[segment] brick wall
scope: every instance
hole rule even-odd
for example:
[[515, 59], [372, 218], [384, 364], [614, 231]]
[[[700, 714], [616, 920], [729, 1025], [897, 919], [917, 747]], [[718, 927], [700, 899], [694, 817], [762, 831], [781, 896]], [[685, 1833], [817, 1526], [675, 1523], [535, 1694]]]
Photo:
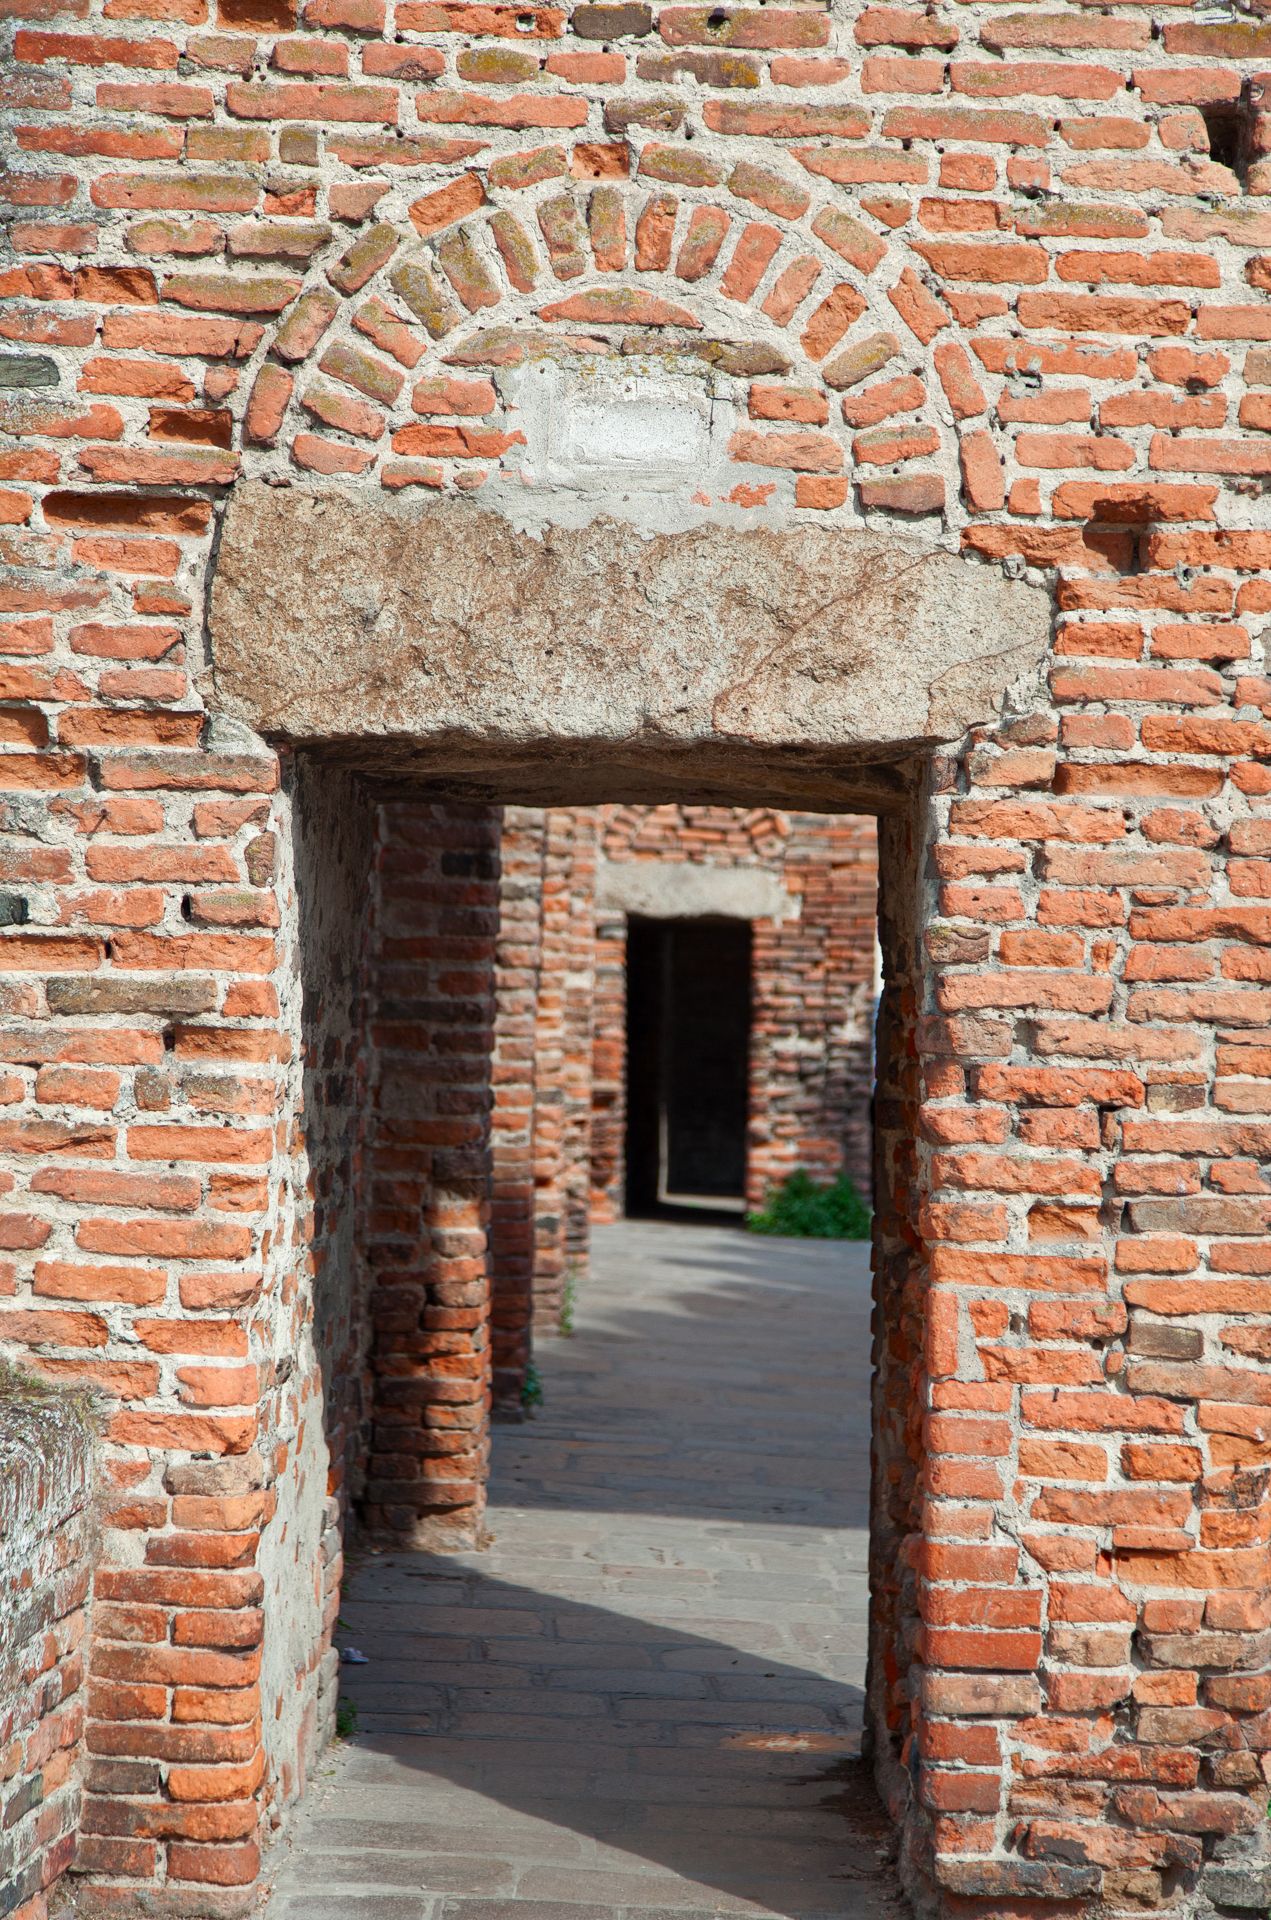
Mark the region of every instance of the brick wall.
[[86, 1403], [67, 1391], [50, 1391], [16, 1370], [0, 1369], [0, 1910], [14, 1920], [45, 1920], [48, 1894], [71, 1860], [77, 1842], [82, 1784], [81, 1749], [85, 1711], [85, 1632], [91, 1585], [95, 1439]]
[[[544, 353], [583, 367], [653, 355], [732, 413], [724, 480], [693, 507], [731, 523], [892, 524], [1049, 584], [1056, 618], [1046, 670], [959, 747], [897, 775], [890, 811], [914, 879], [889, 963], [896, 986], [879, 1330], [886, 1423], [875, 1494], [897, 1548], [879, 1589], [875, 1734], [911, 1882], [949, 1915], [1251, 1912], [1271, 1894], [1265, 1811], [1268, 1028], [1267, 615], [1271, 240], [1262, 81], [1271, 31], [1257, 12], [1210, 18], [1162, 4], [1015, 10], [984, 0], [908, 5], [510, 8], [406, 0], [14, 0], [2, 83], [11, 133], [2, 179], [16, 259], [3, 271], [0, 650], [2, 1041], [5, 1341], [49, 1371], [71, 1366], [106, 1394], [84, 1911], [184, 1914], [212, 1920], [248, 1909], [257, 1835], [292, 1787], [259, 1709], [319, 1718], [321, 1642], [290, 1646], [277, 1601], [302, 1536], [310, 1625], [331, 1602], [310, 1558], [330, 1538], [307, 1246], [313, 1243], [292, 793], [277, 750], [218, 713], [203, 646], [204, 586], [221, 504], [240, 474], [296, 486], [324, 476], [377, 497], [521, 488], [522, 425], [508, 373]], [[380, 1436], [400, 1443], [382, 1510], [427, 1519], [430, 1484], [467, 1500], [481, 1464], [483, 1199], [470, 1159], [430, 1198], [409, 1152], [375, 1333]], [[491, 996], [456, 986], [459, 1134], [476, 1109], [475, 1059]], [[330, 1121], [317, 1119], [315, 1194], [343, 1181]], [[396, 1209], [389, 1125], [362, 1186]], [[402, 887], [451, 831], [434, 819]]]

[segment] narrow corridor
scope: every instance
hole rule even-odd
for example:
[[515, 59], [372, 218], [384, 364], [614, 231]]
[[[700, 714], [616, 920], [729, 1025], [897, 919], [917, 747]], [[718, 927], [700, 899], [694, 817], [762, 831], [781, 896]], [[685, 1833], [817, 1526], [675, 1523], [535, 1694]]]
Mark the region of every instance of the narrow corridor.
[[852, 1759], [858, 1747], [866, 1643], [869, 1421], [869, 1250], [859, 1244], [765, 1240], [714, 1227], [630, 1224], [599, 1230], [572, 1337], [540, 1345], [544, 1403], [533, 1422], [496, 1429], [488, 1550], [451, 1558], [396, 1553], [365, 1558], [348, 1581], [338, 1639], [367, 1653], [370, 1664], [342, 1669], [344, 1696], [356, 1706], [356, 1732], [324, 1759], [280, 1861], [267, 1920], [688, 1920], [720, 1914], [802, 1920], [900, 1920], [904, 1913], [885, 1862], [886, 1829]]

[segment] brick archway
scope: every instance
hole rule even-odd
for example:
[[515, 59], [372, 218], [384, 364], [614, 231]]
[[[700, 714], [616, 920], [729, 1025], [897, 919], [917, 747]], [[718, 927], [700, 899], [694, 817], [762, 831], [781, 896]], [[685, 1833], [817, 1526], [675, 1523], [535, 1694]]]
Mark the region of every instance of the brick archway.
[[[699, 493], [699, 504], [761, 510], [776, 496], [802, 508], [833, 513], [849, 504], [848, 468], [858, 468], [854, 506], [917, 516], [940, 515], [954, 496], [960, 444], [972, 513], [1002, 506], [1001, 466], [981, 423], [989, 405], [962, 340], [956, 309], [928, 287], [930, 245], [893, 232], [886, 197], [870, 203], [867, 217], [848, 212], [834, 184], [850, 161], [818, 144], [800, 145], [760, 166], [728, 144], [770, 132], [816, 139], [855, 128], [852, 110], [795, 113], [775, 128], [771, 109], [734, 104], [691, 151], [648, 137], [634, 156], [625, 143], [549, 145], [452, 176], [417, 198], [391, 189], [377, 213], [341, 253], [325, 246], [304, 280], [280, 279], [258, 297], [286, 313], [265, 339], [243, 420], [244, 472], [358, 476], [394, 492], [478, 487], [514, 453], [520, 438], [499, 374], [526, 362], [563, 355], [680, 354], [749, 396], [728, 447], [737, 471], [715, 497]], [[397, 159], [384, 138], [347, 134], [337, 154], [355, 169]], [[478, 142], [422, 143], [422, 160], [462, 159]], [[957, 275], [956, 249], [934, 250]]]

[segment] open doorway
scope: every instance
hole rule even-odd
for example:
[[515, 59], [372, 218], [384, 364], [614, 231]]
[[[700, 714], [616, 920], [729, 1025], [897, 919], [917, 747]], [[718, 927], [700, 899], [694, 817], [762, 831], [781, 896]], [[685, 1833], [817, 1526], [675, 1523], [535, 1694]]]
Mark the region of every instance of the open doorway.
[[627, 927], [627, 1070], [626, 1207], [631, 1216], [672, 1209], [741, 1213], [745, 1206], [751, 1016], [752, 931], [748, 921], [709, 918], [663, 921], [632, 916]]

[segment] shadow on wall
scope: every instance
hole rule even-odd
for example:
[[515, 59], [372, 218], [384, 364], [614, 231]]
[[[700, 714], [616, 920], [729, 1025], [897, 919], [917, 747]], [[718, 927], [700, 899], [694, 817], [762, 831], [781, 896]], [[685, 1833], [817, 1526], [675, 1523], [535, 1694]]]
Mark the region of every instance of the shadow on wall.
[[[358, 1709], [358, 1730], [345, 1756], [338, 1817], [326, 1812], [291, 1871], [285, 1915], [327, 1920], [319, 1890], [379, 1885], [497, 1897], [510, 1892], [508, 1854], [517, 1856], [519, 1901], [598, 1902], [568, 1908], [583, 1920], [601, 1920], [612, 1897], [646, 1911], [684, 1903], [683, 1879], [796, 1920], [860, 1911], [851, 1889], [877, 1876], [888, 1830], [856, 1757], [864, 1699], [859, 1688], [713, 1638], [508, 1583], [441, 1557], [397, 1554], [369, 1567], [343, 1605], [349, 1633], [373, 1657], [370, 1666], [345, 1669], [346, 1694]], [[599, 1873], [570, 1837], [607, 1844], [663, 1868], [671, 1879], [615, 1877], [612, 1858]], [[510, 1830], [499, 1808], [544, 1827]], [[349, 1912], [346, 1895], [331, 1899], [330, 1915]]]
[[376, 837], [375, 800], [360, 780], [300, 755], [294, 773], [294, 857], [298, 916], [299, 1019], [301, 1040], [305, 1237], [312, 1280], [314, 1358], [320, 1368], [332, 1483], [346, 1501], [358, 1498], [364, 1476], [370, 1416], [368, 1277], [358, 1235], [359, 1181], [363, 1170], [371, 1077], [367, 1043], [368, 936]]

